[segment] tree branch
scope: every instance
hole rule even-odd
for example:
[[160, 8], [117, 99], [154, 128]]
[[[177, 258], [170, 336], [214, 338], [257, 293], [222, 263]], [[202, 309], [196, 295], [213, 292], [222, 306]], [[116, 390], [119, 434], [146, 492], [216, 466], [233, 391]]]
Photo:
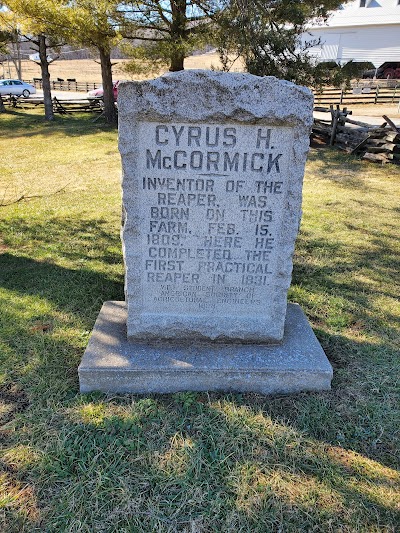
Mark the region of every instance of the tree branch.
[[36, 198], [45, 198], [56, 195], [57, 194], [65, 190], [66, 188], [71, 182], [68, 182], [61, 188], [49, 194], [45, 195], [41, 195], [39, 194], [35, 195], [31, 195], [23, 194], [14, 200], [10, 202], [6, 203], [3, 203], [4, 199], [4, 195], [1, 204], [0, 202], [0, 207], [4, 207], [18, 203], [24, 200], [28, 200]]

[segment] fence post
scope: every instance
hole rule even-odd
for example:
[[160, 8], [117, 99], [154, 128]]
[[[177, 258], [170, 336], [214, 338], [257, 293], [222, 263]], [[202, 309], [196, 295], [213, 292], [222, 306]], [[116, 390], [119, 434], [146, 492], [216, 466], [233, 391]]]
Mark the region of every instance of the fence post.
[[340, 99], [339, 104], [342, 105], [343, 101], [343, 97], [344, 91], [342, 87], [340, 95]]
[[338, 104], [337, 106], [336, 105], [337, 109], [333, 111], [333, 107], [332, 105], [331, 113], [333, 112], [332, 129], [330, 140], [330, 146], [334, 146], [337, 131], [338, 123], [340, 116], [340, 108]]
[[376, 88], [374, 103], [374, 104], [378, 104], [377, 103], [379, 92], [379, 85], [377, 85]]

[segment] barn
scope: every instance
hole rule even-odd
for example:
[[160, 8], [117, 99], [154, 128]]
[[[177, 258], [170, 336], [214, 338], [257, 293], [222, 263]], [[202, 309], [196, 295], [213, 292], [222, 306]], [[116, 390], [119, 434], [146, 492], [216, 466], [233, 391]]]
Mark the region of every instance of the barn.
[[327, 21], [316, 20], [309, 26], [307, 34], [303, 34], [303, 42], [315, 39], [320, 39], [320, 44], [310, 48], [309, 52], [318, 62], [325, 61], [334, 61], [342, 65], [351, 60], [359, 62], [371, 62], [376, 68], [383, 67], [380, 71], [383, 78], [400, 78], [400, 0], [356, 0], [345, 4], [331, 15]]

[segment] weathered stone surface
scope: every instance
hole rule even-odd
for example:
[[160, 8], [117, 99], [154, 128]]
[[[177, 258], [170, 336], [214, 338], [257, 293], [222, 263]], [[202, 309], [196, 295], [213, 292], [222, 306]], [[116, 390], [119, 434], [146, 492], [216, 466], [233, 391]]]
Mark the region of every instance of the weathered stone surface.
[[284, 81], [241, 74], [190, 71], [171, 75], [147, 82], [122, 84], [119, 88], [120, 149], [123, 163], [123, 202], [124, 210], [123, 245], [126, 270], [125, 282], [126, 302], [106, 302], [101, 310], [79, 369], [80, 391], [128, 392], [139, 393], [192, 390], [253, 391], [267, 394], [325, 390], [330, 388], [332, 369], [307, 320], [298, 305], [286, 303], [291, 278], [293, 249], [300, 221], [302, 181], [312, 119], [312, 96], [309, 91]]
[[266, 394], [329, 390], [332, 377], [332, 369], [301, 308], [295, 304], [289, 304], [286, 321], [284, 340], [280, 345], [257, 345], [201, 343], [195, 344], [161, 341], [157, 343], [128, 342], [126, 334], [127, 307], [124, 302], [106, 302], [101, 310], [79, 369], [80, 389], [82, 393], [91, 391], [144, 393], [155, 392], [165, 393], [187, 390], [201, 391], [206, 390], [239, 391], [243, 392], [250, 391]]
[[231, 74], [201, 71], [174, 73], [152, 81], [123, 83], [119, 88], [120, 149], [123, 163], [123, 201], [125, 212], [123, 242], [126, 270], [127, 334], [130, 339], [178, 339], [256, 342], [280, 342], [283, 336], [288, 290], [291, 278], [294, 244], [300, 222], [302, 181], [312, 119], [312, 94], [306, 89], [271, 77], [261, 78], [245, 74]]

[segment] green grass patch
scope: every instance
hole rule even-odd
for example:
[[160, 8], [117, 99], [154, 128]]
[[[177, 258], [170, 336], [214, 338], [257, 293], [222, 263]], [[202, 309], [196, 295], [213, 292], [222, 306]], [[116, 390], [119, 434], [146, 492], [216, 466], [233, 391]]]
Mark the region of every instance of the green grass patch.
[[296, 247], [290, 299], [302, 305], [335, 370], [332, 392], [266, 398], [258, 395], [185, 393], [157, 396], [78, 394], [77, 368], [103, 300], [123, 299], [123, 270], [120, 240], [120, 167], [116, 130], [92, 122], [91, 117], [57, 117], [55, 124], [46, 124], [39, 115], [16, 112], [0, 116], [0, 204], [0, 232], [0, 414], [1, 420], [0, 529], [9, 532], [275, 532], [354, 532], [398, 532], [400, 524], [399, 424], [399, 336], [400, 315], [398, 273], [400, 168], [394, 166], [378, 167], [330, 150], [311, 150], [305, 178], [302, 225]]

